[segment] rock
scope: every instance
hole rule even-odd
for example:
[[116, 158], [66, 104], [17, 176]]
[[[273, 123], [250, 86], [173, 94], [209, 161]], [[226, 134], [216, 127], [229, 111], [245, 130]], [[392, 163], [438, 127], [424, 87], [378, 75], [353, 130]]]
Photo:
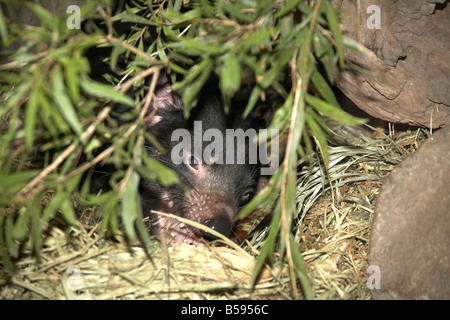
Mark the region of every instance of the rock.
[[446, 126], [436, 132], [421, 146], [417, 152], [400, 163], [386, 179], [381, 188], [376, 208], [370, 242], [369, 259], [369, 265], [379, 266], [380, 289], [371, 289], [374, 299], [450, 299], [450, 140], [450, 126]]
[[[450, 123], [450, 77], [450, 59], [448, 23], [450, 12], [450, 4], [444, 0], [410, 0], [406, 1], [388, 0], [332, 0], [334, 7], [342, 9], [342, 28], [345, 35], [361, 43], [366, 49], [363, 54], [357, 55], [345, 51], [346, 60], [366, 69], [370, 69], [375, 75], [369, 75], [350, 68], [341, 71], [337, 69], [334, 74], [337, 86], [353, 103], [373, 117], [386, 121], [437, 128]], [[374, 18], [379, 18], [379, 27], [367, 25]], [[379, 15], [374, 12], [373, 8], [379, 8]]]

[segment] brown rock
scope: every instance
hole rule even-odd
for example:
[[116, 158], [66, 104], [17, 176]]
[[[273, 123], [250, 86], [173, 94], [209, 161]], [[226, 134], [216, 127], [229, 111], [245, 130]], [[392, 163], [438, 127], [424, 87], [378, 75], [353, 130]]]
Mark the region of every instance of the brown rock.
[[[450, 4], [444, 0], [410, 0], [406, 1], [386, 0], [333, 0], [333, 5], [343, 10], [343, 34], [363, 44], [367, 49], [368, 54], [355, 55], [350, 52], [345, 53], [347, 60], [376, 74], [372, 76], [348, 68], [343, 71], [336, 71], [335, 78], [337, 87], [361, 109], [376, 118], [388, 121], [436, 128], [450, 123], [450, 63], [450, 51], [448, 47], [450, 40], [448, 28], [450, 13]], [[368, 29], [367, 20], [374, 14], [366, 9], [375, 4], [380, 10], [380, 28]]]
[[450, 299], [450, 137], [450, 126], [446, 126], [438, 131], [424, 143], [417, 152], [399, 164], [384, 182], [380, 192], [376, 208], [370, 243], [369, 264], [379, 266], [380, 276], [380, 289], [372, 289], [373, 297], [377, 299]]

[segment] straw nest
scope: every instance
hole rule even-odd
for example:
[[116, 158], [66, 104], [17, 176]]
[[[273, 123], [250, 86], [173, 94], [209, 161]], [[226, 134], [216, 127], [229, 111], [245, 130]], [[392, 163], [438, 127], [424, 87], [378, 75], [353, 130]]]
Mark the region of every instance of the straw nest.
[[[270, 215], [270, 208], [254, 214], [241, 223], [239, 230], [248, 235], [239, 247], [230, 241], [227, 246], [212, 244], [201, 247], [185, 246], [169, 248], [155, 238], [149, 256], [139, 244], [127, 244], [121, 235], [110, 238], [101, 235], [97, 232], [98, 224], [85, 212], [79, 228], [70, 227], [62, 228], [57, 222], [48, 230], [39, 258], [32, 254], [32, 249], [24, 245], [22, 258], [16, 263], [16, 271], [11, 274], [0, 267], [0, 297], [8, 299], [292, 299], [287, 266], [277, 258], [271, 266], [266, 266], [254, 287], [251, 287], [251, 276], [258, 252], [266, 237]], [[408, 154], [415, 151], [422, 140], [429, 135], [422, 129], [397, 133], [391, 129], [387, 135], [375, 134], [374, 130], [365, 127], [335, 130], [333, 141], [330, 140], [330, 162], [327, 169], [320, 160], [309, 163], [301, 162], [297, 193], [297, 216], [294, 233], [302, 252], [315, 298], [320, 299], [371, 299], [366, 284], [367, 255], [374, 207], [383, 178]]]

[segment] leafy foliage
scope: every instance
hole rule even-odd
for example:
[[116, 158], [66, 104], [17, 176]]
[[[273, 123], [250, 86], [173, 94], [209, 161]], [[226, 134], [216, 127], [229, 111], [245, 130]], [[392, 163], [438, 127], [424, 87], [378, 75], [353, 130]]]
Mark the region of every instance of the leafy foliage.
[[[66, 24], [67, 16], [54, 14], [31, 1], [26, 5], [40, 20], [40, 27], [28, 27], [13, 18], [17, 9], [14, 1], [6, 1], [0, 16], [0, 33], [5, 54], [18, 39], [20, 45], [0, 67], [1, 92], [0, 183], [0, 248], [4, 264], [12, 268], [11, 259], [19, 256], [19, 243], [29, 240], [39, 255], [42, 235], [52, 218], [60, 213], [68, 224], [78, 224], [73, 202], [77, 201], [82, 205], [98, 205], [98, 214], [103, 216], [102, 230], [117, 232], [121, 221], [130, 242], [139, 236], [149, 248], [150, 244], [143, 224], [138, 191], [139, 174], [167, 185], [178, 183], [176, 175], [170, 170], [145, 155], [144, 139], [155, 140], [145, 130], [143, 117], [149, 105], [155, 81], [145, 93], [141, 80], [151, 75], [154, 80], [163, 69], [170, 75], [174, 88], [181, 94], [187, 116], [195, 105], [199, 91], [213, 72], [219, 76], [225, 110], [231, 109], [230, 100], [240, 88], [249, 87], [252, 91], [244, 114], [248, 115], [270, 87], [285, 101], [276, 111], [269, 129], [278, 129], [287, 140], [282, 163], [268, 186], [242, 210], [239, 218], [279, 197], [273, 215], [270, 232], [260, 253], [253, 277], [254, 282], [264, 263], [271, 261], [276, 248], [283, 252], [289, 264], [292, 283], [300, 279], [306, 298], [311, 295], [300, 252], [291, 232], [295, 210], [297, 167], [299, 156], [307, 157], [313, 148], [312, 135], [326, 162], [328, 158], [325, 132], [329, 131], [322, 117], [327, 117], [345, 124], [356, 124], [361, 122], [341, 110], [331, 88], [333, 70], [337, 65], [344, 67], [344, 41], [338, 24], [339, 16], [328, 0], [307, 1], [303, 0], [171, 1], [134, 1], [132, 7], [127, 5], [114, 14], [109, 1], [87, 1], [81, 12], [85, 30], [69, 29]], [[87, 183], [78, 189], [83, 174], [101, 162], [115, 165], [117, 170], [110, 180], [112, 190], [97, 196], [89, 194]], [[86, 52], [93, 47], [112, 47], [108, 63], [120, 78], [108, 76], [109, 85], [92, 78]], [[122, 117], [129, 120], [121, 125], [109, 117], [117, 103], [134, 107]], [[118, 34], [113, 27], [113, 21], [138, 23], [130, 34]], [[148, 49], [143, 45], [147, 38], [154, 39]], [[118, 62], [124, 55], [127, 61], [125, 69]], [[137, 92], [134, 99], [125, 94], [131, 89]], [[315, 96], [308, 92], [311, 83], [316, 91]], [[41, 167], [33, 166], [37, 158], [43, 162]], [[293, 295], [298, 297], [297, 288], [293, 285]], [[303, 138], [306, 152], [300, 145]], [[93, 24], [93, 18], [102, 23]], [[99, 155], [92, 151], [103, 150]]]

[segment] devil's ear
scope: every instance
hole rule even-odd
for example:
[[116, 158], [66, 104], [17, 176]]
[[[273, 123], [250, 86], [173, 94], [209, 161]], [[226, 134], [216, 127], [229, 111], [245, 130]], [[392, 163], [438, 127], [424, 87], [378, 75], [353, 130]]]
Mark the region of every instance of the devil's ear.
[[[157, 81], [151, 102], [144, 120], [148, 127], [151, 127], [162, 121], [166, 114], [176, 112], [183, 111], [183, 105], [179, 96], [172, 90], [170, 82], [165, 75], [160, 75]], [[151, 80], [147, 80], [148, 83], [151, 83]]]
[[272, 119], [273, 115], [273, 108], [269, 105], [265, 103], [261, 103], [261, 104], [256, 105], [249, 116], [249, 121], [251, 121], [251, 124], [252, 128], [259, 129], [267, 128], [269, 125]]
[[236, 120], [234, 120], [233, 127], [238, 128], [238, 127], [245, 128], [252, 128], [257, 130], [260, 129], [267, 128], [271, 121], [273, 117], [273, 105], [271, 99], [264, 101], [259, 100], [253, 109], [247, 117], [243, 120], [243, 113], [247, 105], [249, 98], [251, 94], [251, 88], [245, 88], [238, 91], [234, 97], [232, 102], [233, 106], [232, 112], [236, 115], [231, 117]]

